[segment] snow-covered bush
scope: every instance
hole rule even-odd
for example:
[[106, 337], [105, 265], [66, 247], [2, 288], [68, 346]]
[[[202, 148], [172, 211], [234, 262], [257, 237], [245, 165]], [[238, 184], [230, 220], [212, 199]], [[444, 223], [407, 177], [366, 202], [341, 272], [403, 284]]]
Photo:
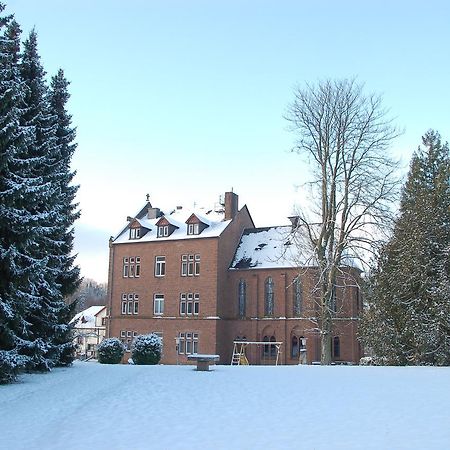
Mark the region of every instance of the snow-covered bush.
[[126, 350], [124, 344], [117, 338], [107, 338], [100, 343], [98, 347], [98, 359], [99, 363], [106, 364], [119, 364]]
[[158, 363], [161, 359], [162, 345], [161, 339], [157, 335], [152, 333], [147, 335], [140, 335], [136, 337], [132, 345], [132, 359], [134, 364], [139, 365], [153, 365]]

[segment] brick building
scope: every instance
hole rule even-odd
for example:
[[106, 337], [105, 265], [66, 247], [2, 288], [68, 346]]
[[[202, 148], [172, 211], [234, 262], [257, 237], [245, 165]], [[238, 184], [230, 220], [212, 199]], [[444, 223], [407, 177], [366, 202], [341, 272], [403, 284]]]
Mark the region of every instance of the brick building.
[[[179, 207], [167, 215], [148, 202], [136, 216], [128, 218], [128, 223], [118, 235], [110, 241], [108, 336], [119, 338], [129, 346], [136, 335], [155, 332], [163, 338], [163, 364], [185, 363], [190, 353], [220, 354], [220, 363], [230, 364], [235, 340], [269, 343], [248, 345], [246, 355], [251, 364], [272, 364], [276, 359], [275, 345], [269, 342], [282, 342], [279, 362], [286, 364], [310, 363], [320, 360], [320, 345], [318, 329], [315, 319], [317, 270], [294, 241], [294, 226], [256, 228], [246, 206], [238, 209], [238, 195], [228, 191], [220, 209], [189, 211]], [[358, 362], [360, 355], [356, 334], [360, 305], [359, 290], [357, 284], [358, 270], [343, 267], [336, 291], [336, 316], [333, 343], [333, 357], [335, 361]]]

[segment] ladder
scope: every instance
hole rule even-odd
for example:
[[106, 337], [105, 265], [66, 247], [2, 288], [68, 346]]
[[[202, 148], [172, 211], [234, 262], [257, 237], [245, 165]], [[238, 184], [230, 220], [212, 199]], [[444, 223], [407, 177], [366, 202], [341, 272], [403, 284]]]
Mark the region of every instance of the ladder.
[[233, 354], [232, 356], [231, 365], [249, 365], [249, 363], [245, 354], [245, 346], [246, 348], [245, 342], [234, 342]]

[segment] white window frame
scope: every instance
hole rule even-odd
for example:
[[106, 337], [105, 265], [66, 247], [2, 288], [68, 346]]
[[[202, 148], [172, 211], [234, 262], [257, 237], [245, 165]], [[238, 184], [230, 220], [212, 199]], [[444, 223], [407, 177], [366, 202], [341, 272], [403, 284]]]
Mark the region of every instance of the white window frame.
[[182, 256], [181, 254], [181, 276], [185, 277], [188, 273], [188, 266], [187, 259], [188, 261], [188, 256], [187, 254], [183, 254]]
[[186, 293], [181, 293], [180, 296], [180, 315], [186, 315], [186, 299], [187, 301]]
[[136, 256], [135, 259], [135, 265], [134, 276], [137, 278], [141, 277], [140, 276], [140, 265], [141, 261], [140, 257]]
[[160, 316], [164, 314], [164, 294], [154, 294], [154, 315], [156, 315]]
[[128, 257], [124, 257], [123, 260], [123, 270], [122, 274], [124, 278], [127, 278], [129, 273], [129, 259]]
[[161, 225], [163, 226], [158, 226], [158, 237], [167, 237], [169, 234], [169, 226], [167, 225]]
[[200, 295], [197, 293], [194, 294], [193, 309], [193, 315], [198, 315], [199, 313], [199, 309]]
[[194, 257], [195, 262], [194, 263], [194, 276], [199, 276], [200, 274], [200, 256], [199, 254], [195, 254]]
[[164, 256], [156, 256], [155, 259], [155, 277], [164, 277], [166, 272], [166, 257]]

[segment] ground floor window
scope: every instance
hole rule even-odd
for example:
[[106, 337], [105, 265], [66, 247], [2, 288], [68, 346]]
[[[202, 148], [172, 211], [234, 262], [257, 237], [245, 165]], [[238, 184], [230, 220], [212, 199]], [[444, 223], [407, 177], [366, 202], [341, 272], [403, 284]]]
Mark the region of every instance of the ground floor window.
[[199, 340], [198, 333], [194, 332], [180, 332], [177, 337], [178, 354], [184, 354], [188, 355], [191, 354], [198, 353], [198, 346]]
[[121, 330], [120, 333], [120, 338], [121, 342], [125, 345], [127, 353], [131, 351], [131, 347], [133, 340], [137, 335], [137, 331], [127, 330]]
[[333, 357], [336, 358], [340, 358], [340, 338], [336, 336], [336, 337], [333, 338]]
[[[263, 357], [268, 358], [272, 358], [276, 357], [277, 351], [275, 344], [264, 344], [263, 347]], [[267, 335], [263, 337], [263, 342], [268, 342], [266, 343], [272, 342], [276, 342], [275, 336], [267, 336]]]
[[306, 349], [306, 340], [303, 336], [299, 336], [293, 335], [291, 341], [291, 357], [294, 358], [298, 358], [300, 354], [301, 351]]

